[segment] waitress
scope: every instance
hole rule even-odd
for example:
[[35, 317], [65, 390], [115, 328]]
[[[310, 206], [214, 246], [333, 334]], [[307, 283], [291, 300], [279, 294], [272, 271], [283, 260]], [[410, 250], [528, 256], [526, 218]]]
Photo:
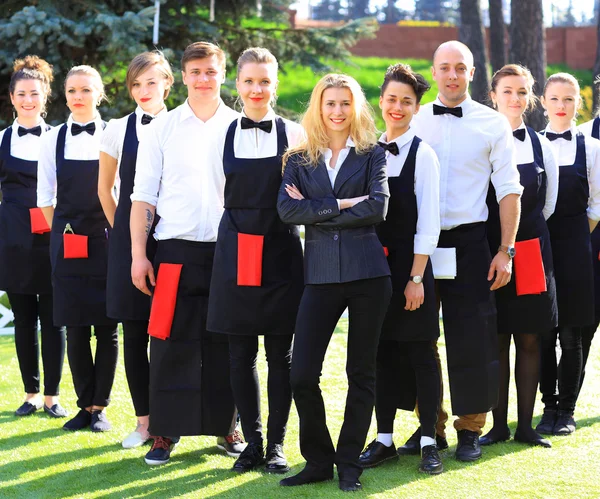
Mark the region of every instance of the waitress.
[[[110, 226], [103, 212], [98, 196], [98, 176], [100, 144], [105, 123], [101, 120], [97, 107], [105, 97], [101, 77], [93, 67], [83, 65], [74, 67], [68, 72], [65, 82], [65, 94], [71, 115], [66, 123], [50, 131], [43, 139], [38, 167], [37, 202], [52, 229], [50, 245], [54, 299], [54, 323], [67, 325], [67, 352], [80, 412], [62, 427], [66, 430], [80, 430], [87, 427], [96, 432], [109, 430], [111, 426], [104, 411], [109, 402], [116, 368], [118, 351], [118, 336], [117, 321], [106, 316], [106, 288], [107, 254]], [[92, 356], [90, 341], [92, 325], [96, 339], [96, 353]]]
[[[580, 89], [577, 81], [571, 74], [558, 73], [550, 76], [546, 82], [541, 101], [548, 114], [549, 123], [544, 132], [550, 142], [559, 164], [559, 186], [558, 197], [554, 214], [548, 219], [556, 281], [558, 312], [558, 327], [541, 337], [541, 358], [540, 389], [545, 408], [543, 416], [536, 429], [541, 434], [568, 435], [574, 432], [576, 428], [574, 413], [581, 380], [582, 364], [581, 328], [594, 322], [594, 284], [592, 254], [590, 236], [600, 218], [600, 144], [595, 139], [585, 136], [574, 127], [574, 119], [581, 102]], [[557, 336], [562, 350], [560, 363], [557, 367], [556, 350]]]
[[[109, 122], [104, 132], [101, 145], [98, 193], [105, 216], [113, 228], [110, 239], [107, 281], [107, 315], [123, 323], [124, 357], [126, 375], [137, 419], [136, 429], [125, 438], [122, 444], [124, 448], [138, 447], [149, 439], [149, 398], [148, 323], [150, 311], [150, 299], [134, 286], [131, 279], [130, 197], [133, 189], [139, 137], [143, 136], [154, 118], [167, 112], [164, 102], [168, 95], [174, 79], [169, 63], [160, 51], [139, 53], [131, 62], [127, 70], [126, 83], [131, 96], [137, 104], [136, 110], [127, 116]], [[156, 240], [148, 236], [147, 253], [152, 261], [156, 248]], [[118, 176], [120, 183], [118, 205], [114, 194]]]
[[[13, 125], [0, 132], [0, 184], [2, 191], [2, 202], [0, 206], [0, 289], [7, 292], [14, 318], [16, 351], [26, 396], [24, 402], [16, 411], [16, 416], [27, 416], [42, 408], [52, 417], [65, 417], [67, 413], [58, 400], [65, 348], [65, 329], [53, 325], [49, 249], [50, 238], [49, 229], [36, 205], [37, 166], [41, 140], [50, 128], [43, 120], [53, 78], [52, 68], [46, 61], [36, 56], [27, 56], [15, 61], [9, 87], [9, 93], [16, 115]], [[40, 395], [40, 376], [39, 365], [38, 318], [41, 324], [42, 354], [44, 377], [44, 399]], [[42, 227], [36, 226], [41, 221]]]
[[[506, 286], [495, 291], [496, 297], [499, 352], [499, 375], [500, 381], [498, 406], [493, 410], [494, 426], [488, 433], [480, 438], [480, 445], [487, 445], [508, 440], [511, 434], [507, 424], [510, 371], [510, 343], [513, 336], [516, 350], [516, 359], [514, 375], [517, 391], [518, 424], [514, 436], [515, 441], [551, 448], [551, 442], [536, 433], [531, 424], [539, 378], [540, 336], [549, 334], [557, 326], [556, 288], [549, 233], [546, 221], [554, 211], [558, 189], [558, 167], [549, 141], [524, 124], [523, 115], [535, 105], [535, 97], [532, 89], [534, 81], [529, 69], [510, 63], [495, 73], [492, 79], [490, 95], [495, 108], [508, 119], [512, 127], [521, 185], [524, 189], [521, 199], [521, 215], [517, 237], [514, 276]], [[490, 249], [498, 248], [501, 235], [499, 209], [494, 188], [490, 187], [487, 202], [489, 210], [487, 233]], [[532, 279], [522, 274], [521, 258], [530, 269], [535, 262], [542, 265], [543, 272], [540, 277], [538, 289], [522, 289], [523, 281]], [[534, 255], [527, 254], [527, 247], [533, 243], [536, 247]]]

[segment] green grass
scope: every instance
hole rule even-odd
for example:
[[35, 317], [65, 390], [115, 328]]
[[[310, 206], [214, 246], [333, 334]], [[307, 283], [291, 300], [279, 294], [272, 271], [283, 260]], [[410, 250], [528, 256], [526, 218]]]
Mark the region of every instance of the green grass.
[[[115, 428], [107, 434], [94, 434], [88, 431], [71, 434], [61, 430], [62, 421], [52, 419], [41, 413], [22, 419], [14, 417], [13, 412], [22, 402], [21, 384], [12, 337], [0, 337], [0, 457], [0, 498], [119, 498], [123, 497], [250, 498], [315, 498], [349, 497], [338, 491], [336, 481], [292, 489], [282, 489], [277, 484], [280, 477], [254, 472], [240, 476], [230, 471], [233, 461], [214, 448], [214, 437], [184, 437], [168, 465], [151, 468], [144, 464], [143, 457], [148, 448], [125, 450], [120, 447], [121, 439], [133, 429], [135, 419], [126, 384], [121, 356], [119, 363], [112, 402], [107, 412]], [[551, 437], [553, 449], [531, 448], [511, 441], [485, 449], [483, 460], [470, 464], [459, 463], [452, 457], [456, 440], [455, 431], [449, 430], [450, 450], [442, 454], [446, 472], [436, 478], [417, 473], [418, 457], [408, 457], [365, 472], [362, 479], [365, 490], [352, 497], [397, 498], [433, 497], [440, 498], [598, 498], [600, 446], [596, 445], [600, 424], [600, 404], [596, 388], [600, 382], [600, 352], [597, 341], [588, 365], [588, 373], [577, 411], [578, 431], [571, 437]], [[346, 321], [342, 320], [333, 338], [325, 361], [322, 386], [327, 407], [329, 425], [335, 441], [342, 421], [346, 387], [345, 370]], [[296, 412], [292, 410], [286, 446], [286, 451], [294, 471], [299, 471], [304, 463], [298, 449], [298, 422]], [[417, 423], [413, 414], [399, 411], [396, 422], [395, 444], [401, 444], [413, 432]], [[69, 369], [65, 366], [61, 401], [71, 412], [75, 412], [75, 399]], [[513, 392], [509, 420], [514, 432], [516, 417]], [[262, 387], [266, 387], [264, 357], [259, 364]], [[372, 424], [369, 440], [375, 437], [376, 428]], [[538, 402], [535, 423], [539, 418], [541, 408]], [[440, 342], [442, 356], [446, 353], [442, 338]], [[263, 407], [266, 412], [265, 390], [263, 390]], [[448, 392], [446, 388], [446, 404], [448, 408]]]

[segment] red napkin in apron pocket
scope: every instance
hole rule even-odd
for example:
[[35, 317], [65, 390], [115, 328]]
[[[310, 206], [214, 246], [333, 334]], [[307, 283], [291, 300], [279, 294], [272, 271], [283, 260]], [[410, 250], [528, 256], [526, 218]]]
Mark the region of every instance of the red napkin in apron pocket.
[[153, 295], [148, 330], [148, 334], [156, 338], [164, 340], [170, 336], [176, 303], [177, 293], [183, 264], [164, 263], [160, 263]]
[[385, 256], [388, 257], [389, 255], [389, 251], [388, 247], [383, 246], [383, 251]]
[[240, 286], [261, 286], [262, 282], [262, 266], [264, 235], [257, 235], [238, 233], [238, 257], [237, 284]]
[[31, 232], [35, 234], [43, 234], [49, 232], [51, 230], [41, 209], [42, 208], [30, 208], [29, 213], [30, 211]]
[[516, 292], [518, 296], [530, 294], [540, 294], [547, 291], [545, 273], [543, 263], [539, 238], [527, 240], [514, 243], [516, 252], [514, 259], [514, 266], [516, 286]]
[[75, 234], [70, 224], [67, 223], [63, 233], [63, 243], [64, 259], [70, 259], [81, 258], [88, 259], [88, 236]]

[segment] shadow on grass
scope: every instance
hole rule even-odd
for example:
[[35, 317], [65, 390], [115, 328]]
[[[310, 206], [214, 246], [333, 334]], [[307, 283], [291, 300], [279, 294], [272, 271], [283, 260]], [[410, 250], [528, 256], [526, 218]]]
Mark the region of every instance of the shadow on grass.
[[60, 428], [52, 428], [39, 431], [28, 431], [28, 433], [15, 435], [7, 438], [0, 438], [0, 449], [3, 451], [11, 450], [34, 443], [47, 438], [55, 438], [64, 435], [65, 431]]

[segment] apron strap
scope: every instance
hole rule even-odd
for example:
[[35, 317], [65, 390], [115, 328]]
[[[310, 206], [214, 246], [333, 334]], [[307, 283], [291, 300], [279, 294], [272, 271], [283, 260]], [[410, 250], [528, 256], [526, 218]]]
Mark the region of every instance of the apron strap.
[[600, 117], [596, 117], [593, 122], [592, 133], [592, 137], [596, 139], [600, 139]]
[[236, 118], [230, 125], [227, 132], [224, 146], [223, 157], [223, 165], [227, 162], [231, 162], [235, 158], [234, 145], [234, 138], [236, 129], [240, 118]]
[[416, 165], [416, 159], [417, 151], [422, 140], [419, 137], [415, 136], [412, 141], [407, 157], [403, 166], [402, 173], [400, 174], [404, 175], [404, 174], [408, 176], [414, 180]]
[[577, 148], [576, 152], [576, 156], [574, 164], [583, 166], [585, 169], [585, 174], [587, 179], [587, 161], [586, 156], [585, 137], [580, 131], [576, 135]]
[[7, 158], [10, 156], [11, 144], [12, 129], [12, 125], [7, 127], [4, 133], [0, 147], [0, 151], [3, 158]]
[[130, 114], [130, 115], [127, 122], [126, 130], [124, 138], [124, 143], [126, 143], [131, 134], [136, 142], [138, 142], [136, 126], [136, 116], [135, 112], [134, 112]]
[[281, 117], [277, 117], [275, 121], [276, 125], [277, 135], [277, 156], [281, 159], [283, 155], [288, 147], [288, 143], [285, 125], [284, 121]]
[[65, 122], [62, 126], [58, 134], [55, 155], [56, 169], [57, 173], [60, 165], [64, 159], [64, 153], [66, 134], [68, 126]]
[[532, 143], [532, 147], [534, 156], [534, 162], [541, 168], [545, 170], [544, 162], [543, 157], [543, 152], [542, 148], [541, 143], [537, 134], [533, 128], [527, 126], [527, 131], [530, 137]]

